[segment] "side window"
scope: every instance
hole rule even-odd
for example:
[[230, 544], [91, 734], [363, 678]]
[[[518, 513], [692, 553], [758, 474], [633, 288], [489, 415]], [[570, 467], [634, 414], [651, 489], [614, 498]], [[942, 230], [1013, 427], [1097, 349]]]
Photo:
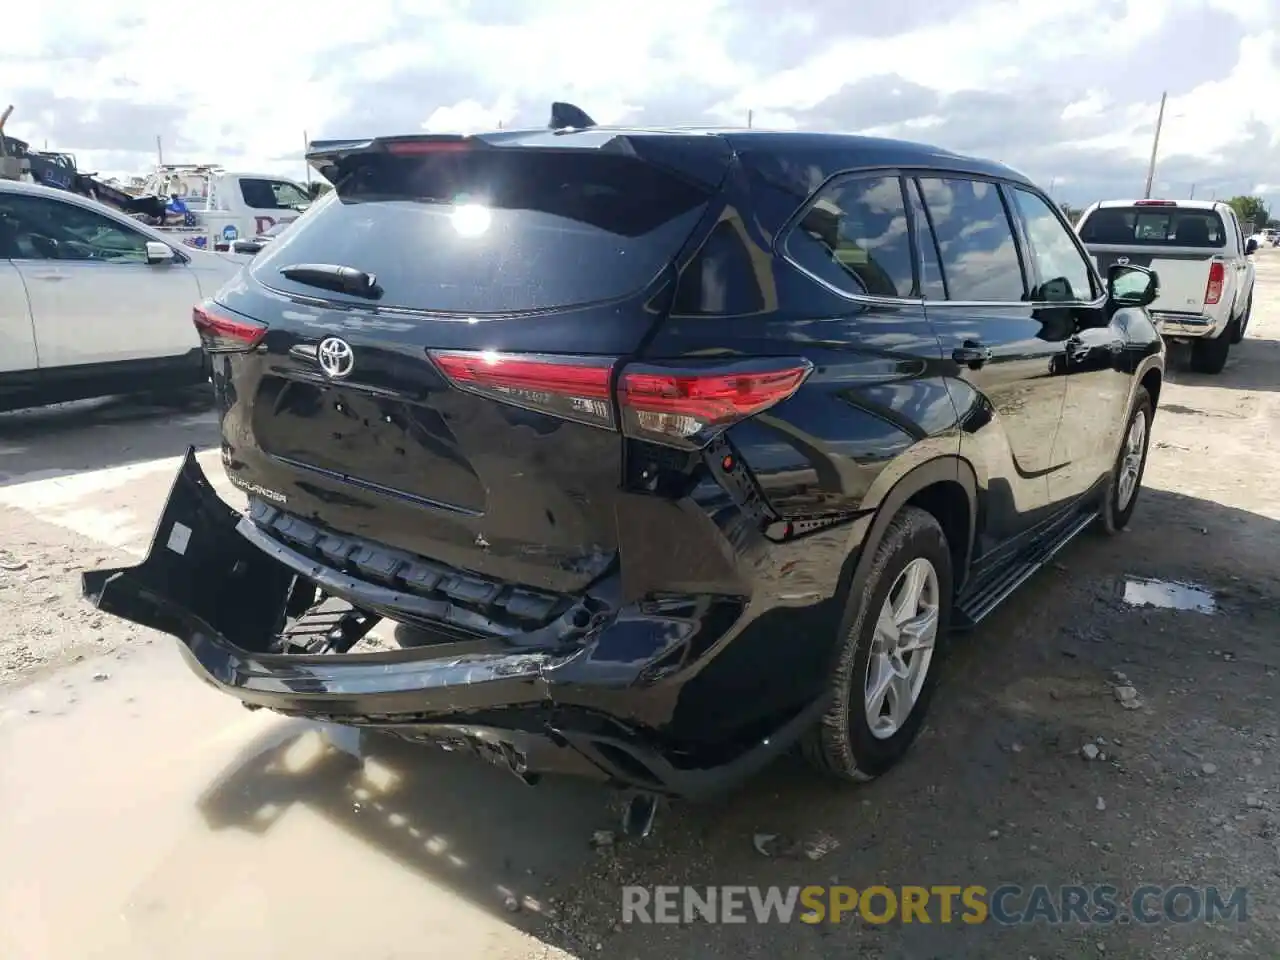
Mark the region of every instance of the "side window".
[[913, 295], [913, 269], [907, 221], [900, 182], [897, 177], [851, 177], [833, 182], [821, 192], [786, 238], [785, 253], [798, 265], [833, 286], [850, 293], [907, 299]]
[[919, 182], [937, 240], [950, 299], [956, 301], [999, 302], [1024, 300], [1026, 291], [1012, 228], [996, 184], [978, 180], [938, 178], [922, 178]]
[[283, 180], [272, 180], [257, 178], [241, 178], [239, 184], [242, 197], [248, 207], [258, 209], [292, 209], [297, 206], [309, 203], [310, 198], [294, 184]]
[[0, 195], [0, 245], [10, 249], [12, 258], [119, 263], [146, 263], [146, 236], [93, 211], [71, 203], [36, 196]]
[[1010, 192], [1016, 212], [1024, 226], [1034, 268], [1032, 272], [1038, 284], [1031, 294], [1031, 300], [1041, 302], [1092, 301], [1096, 295], [1088, 263], [1076, 246], [1071, 235], [1050, 206], [1039, 196], [1014, 187]]
[[945, 282], [942, 271], [937, 244], [929, 219], [926, 213], [922, 194], [918, 183], [914, 179], [907, 181], [909, 197], [913, 215], [917, 250], [920, 266], [920, 292], [926, 300], [945, 300], [947, 295]]

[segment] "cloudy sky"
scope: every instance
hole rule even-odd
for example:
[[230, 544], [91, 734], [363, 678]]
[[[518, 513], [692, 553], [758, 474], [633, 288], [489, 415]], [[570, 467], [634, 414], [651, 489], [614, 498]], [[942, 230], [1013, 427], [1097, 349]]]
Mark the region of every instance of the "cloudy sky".
[[762, 0], [410, 0], [362, 0], [357, 4], [271, 0], [160, 4], [114, 0], [14, 4], [4, 15], [5, 52], [0, 58], [0, 97], [17, 105], [7, 132], [41, 146], [74, 152], [82, 169], [139, 173], [154, 162], [158, 135], [168, 162], [208, 162], [302, 177], [301, 146], [305, 130], [313, 137], [544, 125], [552, 99], [575, 101], [601, 123], [745, 123], [750, 109], [756, 126], [854, 131], [916, 139], [1001, 160], [1027, 172], [1067, 202], [1140, 194], [1161, 92], [1169, 91], [1156, 191], [1171, 198], [1261, 192], [1280, 205], [1280, 0]]

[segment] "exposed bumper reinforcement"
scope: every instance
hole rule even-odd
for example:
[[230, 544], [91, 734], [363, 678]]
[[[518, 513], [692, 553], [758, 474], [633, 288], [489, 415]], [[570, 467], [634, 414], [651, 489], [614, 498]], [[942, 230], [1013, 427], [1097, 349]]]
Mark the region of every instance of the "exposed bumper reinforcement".
[[[699, 762], [688, 750], [671, 748], [659, 731], [635, 722], [634, 702], [652, 694], [644, 672], [652, 659], [630, 663], [590, 655], [613, 627], [607, 624], [583, 642], [536, 647], [502, 638], [442, 642], [387, 652], [360, 654], [275, 653], [272, 647], [286, 623], [286, 600], [299, 569], [244, 534], [241, 515], [218, 497], [190, 449], [174, 481], [146, 559], [138, 565], [82, 573], [82, 593], [102, 611], [176, 636], [189, 664], [201, 678], [248, 705], [330, 722], [383, 729], [403, 736], [464, 747], [532, 782], [542, 773], [567, 773], [663, 795], [697, 798], [715, 794], [753, 775], [790, 746], [825, 711], [825, 701], [814, 702], [767, 737], [741, 746], [717, 745], [715, 762]], [[670, 623], [633, 614], [625, 623], [628, 644], [634, 647], [637, 629], [652, 625], [654, 636], [671, 634]], [[341, 593], [369, 589], [367, 584], [334, 580], [334, 572], [319, 570], [310, 580]]]

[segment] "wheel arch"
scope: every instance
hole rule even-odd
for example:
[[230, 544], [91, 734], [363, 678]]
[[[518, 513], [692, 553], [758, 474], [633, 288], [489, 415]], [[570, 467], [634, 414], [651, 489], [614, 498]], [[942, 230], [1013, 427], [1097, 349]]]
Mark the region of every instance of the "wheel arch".
[[966, 579], [976, 534], [978, 513], [978, 484], [974, 468], [959, 455], [943, 455], [914, 466], [892, 484], [863, 521], [860, 541], [851, 552], [852, 566], [843, 595], [851, 597], [861, 596], [877, 550], [891, 522], [907, 506], [917, 506], [935, 516], [947, 537], [953, 561], [953, 585], [958, 592]]
[[1146, 389], [1151, 399], [1154, 413], [1158, 406], [1159, 397], [1164, 383], [1165, 367], [1165, 351], [1161, 350], [1146, 357], [1134, 369], [1129, 388], [1129, 394], [1125, 410], [1126, 419], [1134, 404], [1138, 390], [1142, 387]]

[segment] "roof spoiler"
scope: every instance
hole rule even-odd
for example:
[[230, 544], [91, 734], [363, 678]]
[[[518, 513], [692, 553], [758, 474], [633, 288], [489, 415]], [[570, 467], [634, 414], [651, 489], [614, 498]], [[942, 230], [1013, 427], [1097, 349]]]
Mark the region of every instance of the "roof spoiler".
[[[307, 145], [305, 157], [307, 163], [323, 176], [332, 181], [342, 160], [354, 154], [374, 152], [444, 152], [452, 148], [483, 148], [499, 144], [518, 133], [514, 130], [509, 134], [498, 133], [475, 135], [441, 134], [424, 134], [384, 137], [314, 140]], [[552, 104], [548, 129], [554, 131], [593, 129], [598, 125], [584, 110], [571, 103], [557, 101]]]
[[314, 140], [308, 144], [305, 155], [306, 163], [331, 182], [335, 182], [340, 163], [349, 156], [367, 153], [424, 153], [470, 147], [481, 148], [489, 145], [482, 138], [449, 134], [424, 134], [418, 135], [348, 139]]
[[553, 130], [594, 128], [597, 124], [585, 111], [573, 104], [565, 102], [552, 102], [550, 121], [548, 125], [549, 129]]

